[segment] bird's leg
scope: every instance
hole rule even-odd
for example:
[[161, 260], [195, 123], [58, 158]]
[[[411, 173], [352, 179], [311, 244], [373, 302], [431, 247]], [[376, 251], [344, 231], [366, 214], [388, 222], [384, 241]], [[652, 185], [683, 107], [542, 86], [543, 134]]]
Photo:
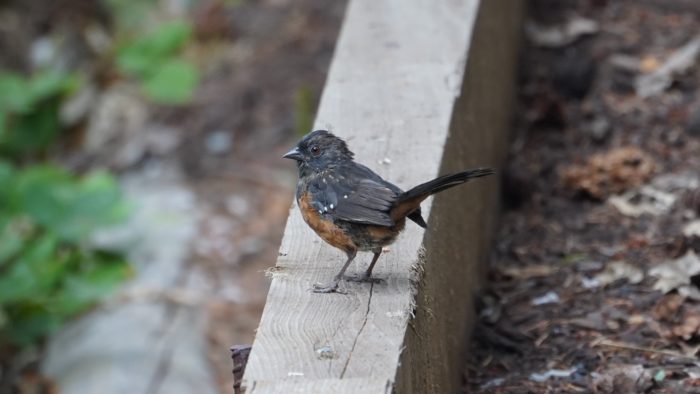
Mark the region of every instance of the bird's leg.
[[378, 283], [382, 281], [381, 279], [377, 278], [371, 278], [372, 271], [382, 251], [382, 248], [375, 248], [371, 250], [374, 254], [373, 258], [370, 264], [365, 273], [361, 275], [345, 277], [346, 280], [358, 282], [369, 282]]
[[339, 272], [334, 278], [332, 282], [328, 285], [314, 284], [313, 288], [313, 292], [318, 293], [333, 293], [335, 292], [340, 293], [344, 292], [338, 290], [338, 286], [340, 281], [343, 277], [345, 272], [356, 255], [356, 250], [352, 250], [347, 252], [347, 260]]
[[364, 275], [366, 279], [366, 280], [370, 280], [371, 278], [372, 271], [379, 257], [382, 252], [382, 248], [376, 248], [371, 251], [374, 253], [373, 258], [369, 266]]

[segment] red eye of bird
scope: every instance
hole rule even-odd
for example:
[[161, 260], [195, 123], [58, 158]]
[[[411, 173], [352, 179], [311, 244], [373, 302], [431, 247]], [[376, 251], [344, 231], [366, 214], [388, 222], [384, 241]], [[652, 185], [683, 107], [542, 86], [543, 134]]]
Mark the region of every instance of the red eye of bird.
[[317, 146], [312, 146], [310, 149], [312, 154], [315, 156], [317, 156], [319, 155], [321, 151], [319, 147]]

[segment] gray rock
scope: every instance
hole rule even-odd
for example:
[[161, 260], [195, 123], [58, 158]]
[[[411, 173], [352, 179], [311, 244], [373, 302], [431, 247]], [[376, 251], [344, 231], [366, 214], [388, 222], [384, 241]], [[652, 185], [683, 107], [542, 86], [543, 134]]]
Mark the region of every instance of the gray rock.
[[192, 270], [186, 267], [192, 240], [197, 233], [196, 201], [192, 192], [175, 181], [154, 181], [148, 171], [128, 177], [123, 183], [128, 196], [136, 206], [132, 219], [122, 227], [108, 230], [97, 235], [94, 242], [111, 248], [128, 250], [128, 256], [136, 267], [135, 278], [102, 307], [68, 324], [48, 341], [46, 355], [41, 366], [43, 372], [55, 380], [62, 394], [102, 393], [218, 393], [207, 359], [206, 309], [197, 304], [202, 301], [195, 297], [194, 302], [179, 302], [171, 297], [157, 297], [157, 295], [180, 290], [193, 291], [192, 287], [198, 287]]
[[210, 133], [206, 136], [204, 141], [205, 147], [209, 153], [216, 155], [221, 155], [226, 153], [230, 151], [233, 145], [233, 139], [231, 134], [225, 131], [217, 131]]

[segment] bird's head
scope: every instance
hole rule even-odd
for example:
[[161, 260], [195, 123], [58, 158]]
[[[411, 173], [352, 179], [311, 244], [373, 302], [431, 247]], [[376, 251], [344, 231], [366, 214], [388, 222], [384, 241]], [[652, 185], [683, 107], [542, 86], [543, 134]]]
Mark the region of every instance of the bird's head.
[[338, 164], [353, 160], [353, 153], [349, 150], [345, 141], [325, 130], [316, 130], [308, 134], [299, 141], [296, 146], [284, 155], [283, 158], [291, 159], [296, 161], [301, 175], [312, 172], [319, 172]]

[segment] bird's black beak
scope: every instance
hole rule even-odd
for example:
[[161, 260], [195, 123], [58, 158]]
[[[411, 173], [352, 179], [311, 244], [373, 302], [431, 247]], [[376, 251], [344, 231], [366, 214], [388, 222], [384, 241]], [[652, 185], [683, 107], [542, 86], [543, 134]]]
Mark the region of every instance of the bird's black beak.
[[294, 148], [281, 157], [294, 160], [298, 161], [301, 161], [303, 158], [303, 156], [296, 146]]

